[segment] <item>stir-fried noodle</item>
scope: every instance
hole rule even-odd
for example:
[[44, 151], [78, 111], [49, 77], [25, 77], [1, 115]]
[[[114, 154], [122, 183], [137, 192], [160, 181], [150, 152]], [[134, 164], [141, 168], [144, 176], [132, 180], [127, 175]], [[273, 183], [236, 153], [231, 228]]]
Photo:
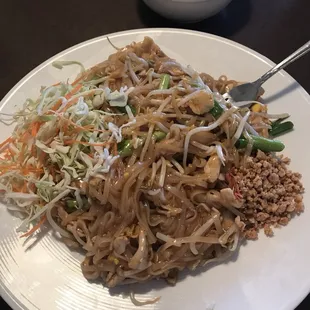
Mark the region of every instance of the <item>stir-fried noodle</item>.
[[[245, 202], [230, 170], [242, 166], [255, 149], [260, 148], [265, 152], [282, 150], [282, 143], [275, 141], [267, 140], [271, 126], [270, 116], [262, 104], [258, 112], [248, 109], [239, 109], [225, 101], [221, 95], [238, 83], [223, 76], [216, 79], [205, 73], [199, 74], [190, 67], [185, 67], [166, 56], [152, 40], [146, 37], [143, 42], [132, 44], [110, 56], [107, 60], [85, 71], [83, 67], [80, 76], [71, 85], [67, 82], [44, 88], [38, 100], [26, 102], [23, 110], [12, 116], [17, 125], [11, 137], [1, 144], [1, 166], [0, 187], [4, 200], [16, 202], [10, 208], [25, 215], [25, 219], [19, 230], [24, 232], [34, 225], [24, 236], [29, 236], [47, 220], [69, 246], [83, 248], [86, 255], [81, 269], [85, 277], [91, 280], [102, 278], [107, 286], [145, 281], [154, 278], [165, 278], [171, 283], [175, 282], [178, 271], [224, 259], [236, 249], [244, 227], [245, 214], [239, 210]], [[54, 63], [59, 69], [68, 64], [81, 65], [77, 62], [58, 62]], [[9, 121], [9, 115], [2, 115]]]

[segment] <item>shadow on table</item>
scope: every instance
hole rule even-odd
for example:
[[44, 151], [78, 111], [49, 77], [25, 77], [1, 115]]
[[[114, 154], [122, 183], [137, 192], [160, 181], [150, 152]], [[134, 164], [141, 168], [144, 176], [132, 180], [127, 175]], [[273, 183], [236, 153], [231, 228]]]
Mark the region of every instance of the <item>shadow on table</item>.
[[289, 85], [283, 89], [274, 94], [275, 95], [265, 97], [263, 100], [264, 105], [265, 104], [269, 104], [278, 99], [284, 96], [297, 89], [297, 88], [301, 86], [295, 81], [296, 82], [293, 82]]
[[167, 19], [159, 15], [146, 6], [142, 0], [138, 1], [138, 10], [140, 17], [142, 21], [146, 27], [157, 27], [180, 28], [195, 30], [206, 32], [221, 36], [226, 37], [230, 36], [239, 31], [242, 27], [246, 25], [249, 20], [252, 11], [251, 2], [248, 0], [234, 0], [224, 9], [221, 12], [214, 16], [197, 23], [182, 23]]

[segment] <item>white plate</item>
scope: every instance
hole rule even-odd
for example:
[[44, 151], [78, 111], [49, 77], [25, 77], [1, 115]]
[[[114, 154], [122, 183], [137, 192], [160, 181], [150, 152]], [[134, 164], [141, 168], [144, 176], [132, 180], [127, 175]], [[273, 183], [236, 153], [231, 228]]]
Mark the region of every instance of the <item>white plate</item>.
[[[259, 240], [242, 246], [238, 255], [227, 263], [183, 275], [175, 287], [166, 286], [164, 281], [155, 281], [134, 287], [138, 298], [143, 299], [161, 295], [161, 301], [156, 304], [143, 307], [143, 309], [187, 309], [204, 310], [214, 303], [216, 310], [270, 310], [293, 309], [306, 296], [310, 288], [310, 249], [308, 239], [310, 235], [310, 214], [307, 208], [303, 215], [293, 219], [287, 227], [276, 230], [274, 238], [261, 236]], [[6, 211], [6, 207], [2, 205], [0, 209], [0, 278], [1, 294], [13, 309], [76, 309], [135, 309], [128, 298], [123, 298], [119, 293], [128, 288], [116, 289], [110, 294], [108, 289], [99, 284], [90, 284], [81, 275], [79, 263], [81, 256], [71, 252], [48, 231], [39, 234], [38, 239], [25, 244], [15, 231], [20, 221]], [[123, 46], [133, 41], [141, 41], [145, 35], [152, 36], [167, 54], [185, 64], [190, 64], [198, 70], [209, 73], [216, 77], [223, 74], [240, 81], [249, 81], [253, 80], [269, 69], [274, 64], [259, 54], [241, 45], [216, 36], [189, 31], [166, 29], [152, 29], [122, 32], [109, 36], [115, 45]], [[306, 188], [310, 188], [310, 176], [309, 169], [310, 147], [306, 142], [305, 134], [309, 131], [310, 97], [287, 73], [281, 72], [265, 84], [265, 100], [274, 99], [269, 109], [273, 112], [289, 112], [297, 130], [282, 137], [287, 147], [284, 153], [292, 158], [292, 168], [303, 173], [303, 181]], [[20, 105], [29, 97], [37, 97], [41, 85], [49, 85], [77, 74], [77, 68], [67, 68], [61, 72], [49, 65], [56, 59], [77, 60], [89, 67], [103, 60], [114, 51], [104, 36], [75, 46], [57, 55], [36, 68], [18, 83], [1, 102], [1, 110], [12, 111], [16, 105]], [[1, 140], [7, 137], [12, 129], [1, 126], [0, 136]], [[305, 196], [305, 206], [309, 205], [309, 191]]]

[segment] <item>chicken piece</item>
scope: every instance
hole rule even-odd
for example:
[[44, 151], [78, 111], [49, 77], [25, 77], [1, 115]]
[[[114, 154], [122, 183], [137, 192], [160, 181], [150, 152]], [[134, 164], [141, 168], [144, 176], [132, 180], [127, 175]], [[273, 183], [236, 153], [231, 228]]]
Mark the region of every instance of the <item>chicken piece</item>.
[[[219, 191], [212, 189], [208, 191], [207, 192], [205, 198], [202, 202], [206, 202], [206, 204], [210, 207], [214, 207], [218, 209], [220, 206], [221, 208], [221, 196]], [[202, 198], [201, 196], [200, 198]]]
[[191, 141], [195, 141], [204, 145], [208, 145], [215, 141], [216, 141], [217, 137], [216, 135], [210, 132], [198, 132], [191, 136]]
[[188, 104], [190, 108], [193, 112], [194, 113], [198, 115], [201, 115], [206, 113], [212, 109], [214, 105], [214, 102], [213, 95], [204, 90], [203, 90], [196, 92], [194, 96], [189, 100]]
[[229, 188], [225, 188], [220, 191], [221, 195], [221, 201], [222, 205], [226, 207], [230, 207], [241, 208], [243, 204], [243, 202], [242, 200], [238, 200], [235, 196], [233, 190]]
[[212, 155], [209, 159], [207, 163], [204, 168], [204, 172], [208, 175], [208, 182], [212, 183], [216, 181], [218, 178], [220, 173], [221, 163], [221, 162], [218, 156], [216, 155]]

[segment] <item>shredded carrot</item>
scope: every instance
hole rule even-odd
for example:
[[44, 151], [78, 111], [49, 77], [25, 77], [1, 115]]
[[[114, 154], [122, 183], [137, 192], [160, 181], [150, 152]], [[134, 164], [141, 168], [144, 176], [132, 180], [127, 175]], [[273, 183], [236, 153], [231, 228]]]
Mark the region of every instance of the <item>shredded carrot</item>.
[[68, 121], [64, 121], [62, 125], [62, 129], [60, 130], [64, 133], [67, 133], [69, 129], [69, 126]]
[[0, 144], [0, 148], [1, 148], [5, 145], [13, 141], [13, 139], [14, 138], [10, 137], [8, 138]]
[[30, 173], [36, 173], [38, 177], [39, 176], [42, 174], [43, 170], [42, 168], [26, 167], [19, 167], [15, 165], [1, 165], [0, 168], [0, 175], [2, 175], [7, 172], [10, 171], [20, 171], [20, 173], [24, 175], [28, 175]]
[[228, 182], [228, 186], [232, 189], [233, 187], [232, 176], [230, 172], [227, 172], [225, 176], [225, 177]]
[[107, 142], [103, 143], [93, 143], [81, 141], [75, 140], [69, 140], [65, 141], [66, 146], [67, 145], [70, 145], [76, 143], [89, 146], [106, 146], [107, 144]]
[[67, 111], [71, 106], [73, 106], [76, 102], [77, 104], [78, 98], [75, 98], [75, 99], [70, 101], [63, 109], [62, 112], [63, 112]]
[[71, 85], [73, 86], [80, 82], [86, 75], [83, 75], [81, 76], [74, 81]]
[[33, 227], [33, 228], [26, 233], [20, 236], [20, 238], [27, 237], [31, 235], [41, 227], [46, 220], [46, 216], [44, 215], [38, 223], [34, 226]]
[[[69, 99], [81, 89], [83, 85], [81, 84], [78, 85], [74, 88], [69, 93], [65, 95], [65, 98], [68, 100]], [[62, 104], [62, 100], [60, 98], [56, 103], [51, 109], [51, 111], [56, 111], [60, 108]], [[70, 102], [70, 106], [77, 101], [75, 100], [72, 102]], [[49, 114], [48, 112], [47, 114]]]
[[12, 185], [12, 190], [15, 192], [20, 192], [20, 187], [19, 187], [15, 184]]
[[15, 152], [11, 149], [9, 147], [8, 151], [10, 154], [12, 158], [15, 154]]
[[92, 68], [86, 72], [79, 77], [74, 81], [73, 82], [71, 85], [73, 86], [75, 85], [86, 78], [87, 78], [90, 72], [90, 71]]
[[39, 162], [42, 166], [47, 155], [45, 152], [41, 151], [41, 153], [39, 157]]
[[42, 123], [40, 122], [34, 122], [31, 127], [31, 133], [32, 137], [36, 137], [37, 134]]
[[105, 130], [95, 129], [92, 125], [82, 126], [77, 125], [76, 123], [69, 119], [61, 115], [56, 114], [58, 115], [56, 116], [65, 120], [71, 125], [82, 131], [87, 131], [98, 132], [102, 132], [102, 133], [106, 132]]
[[94, 69], [98, 67], [98, 65], [95, 65], [89, 69], [85, 72], [79, 77], [71, 84], [72, 86], [76, 84], [82, 80], [84, 80], [90, 76], [91, 74], [92, 72], [93, 74]]
[[107, 131], [96, 129], [94, 129], [93, 126], [90, 125], [86, 126], [80, 126], [75, 123], [72, 121], [68, 119], [68, 121], [70, 124], [71, 125], [72, 125], [81, 131], [90, 131], [94, 132], [92, 131], [97, 132], [105, 132]]
[[6, 159], [10, 159], [11, 157], [11, 155], [7, 153], [5, 154], [4, 155], [5, 160]]
[[12, 170], [21, 169], [23, 172], [23, 170], [32, 172], [33, 171], [38, 171], [40, 170], [40, 171], [43, 169], [40, 169], [33, 167], [25, 166], [27, 167], [19, 167], [15, 165], [0, 165], [0, 169], [3, 170]]
[[33, 157], [36, 157], [36, 152], [37, 154], [36, 149], [35, 145], [32, 145], [31, 149], [31, 153]]
[[22, 188], [21, 191], [23, 193], [27, 193], [28, 192], [27, 187], [27, 183], [25, 180]]
[[0, 169], [13, 169], [17, 166], [14, 165], [0, 165]]
[[66, 99], [69, 99], [81, 89], [83, 85], [81, 84], [79, 84], [76, 86], [67, 94], [65, 96]]
[[36, 189], [36, 187], [34, 183], [31, 183], [29, 186], [30, 190], [34, 192]]
[[27, 141], [30, 136], [29, 132], [27, 131], [25, 131], [21, 137], [19, 139], [20, 143], [21, 142]]
[[5, 159], [13, 159], [13, 158], [15, 154], [16, 153], [12, 150], [13, 149], [7, 148], [2, 155], [2, 157], [3, 155]]
[[52, 166], [50, 169], [50, 174], [51, 174], [54, 181], [56, 180], [56, 173], [54, 168]]
[[18, 159], [20, 163], [22, 163], [24, 159], [24, 155], [26, 147], [26, 145], [27, 144], [23, 143], [19, 156], [19, 159]]
[[[51, 109], [53, 111], [55, 111], [59, 109], [62, 104], [62, 100], [59, 99], [56, 103]], [[48, 112], [47, 114], [49, 114]]]
[[27, 175], [32, 172], [37, 174], [38, 175], [42, 173], [43, 171], [43, 169], [41, 168], [37, 169], [39, 168], [25, 168], [21, 170], [21, 172], [23, 175]]
[[239, 186], [235, 178], [235, 177], [232, 172], [228, 172], [227, 174], [226, 172], [226, 180], [228, 181], [228, 185], [233, 191], [234, 195], [236, 198], [237, 199], [242, 199], [242, 195], [240, 191]]
[[118, 155], [117, 144], [115, 143], [113, 143], [113, 155], [116, 156]]

